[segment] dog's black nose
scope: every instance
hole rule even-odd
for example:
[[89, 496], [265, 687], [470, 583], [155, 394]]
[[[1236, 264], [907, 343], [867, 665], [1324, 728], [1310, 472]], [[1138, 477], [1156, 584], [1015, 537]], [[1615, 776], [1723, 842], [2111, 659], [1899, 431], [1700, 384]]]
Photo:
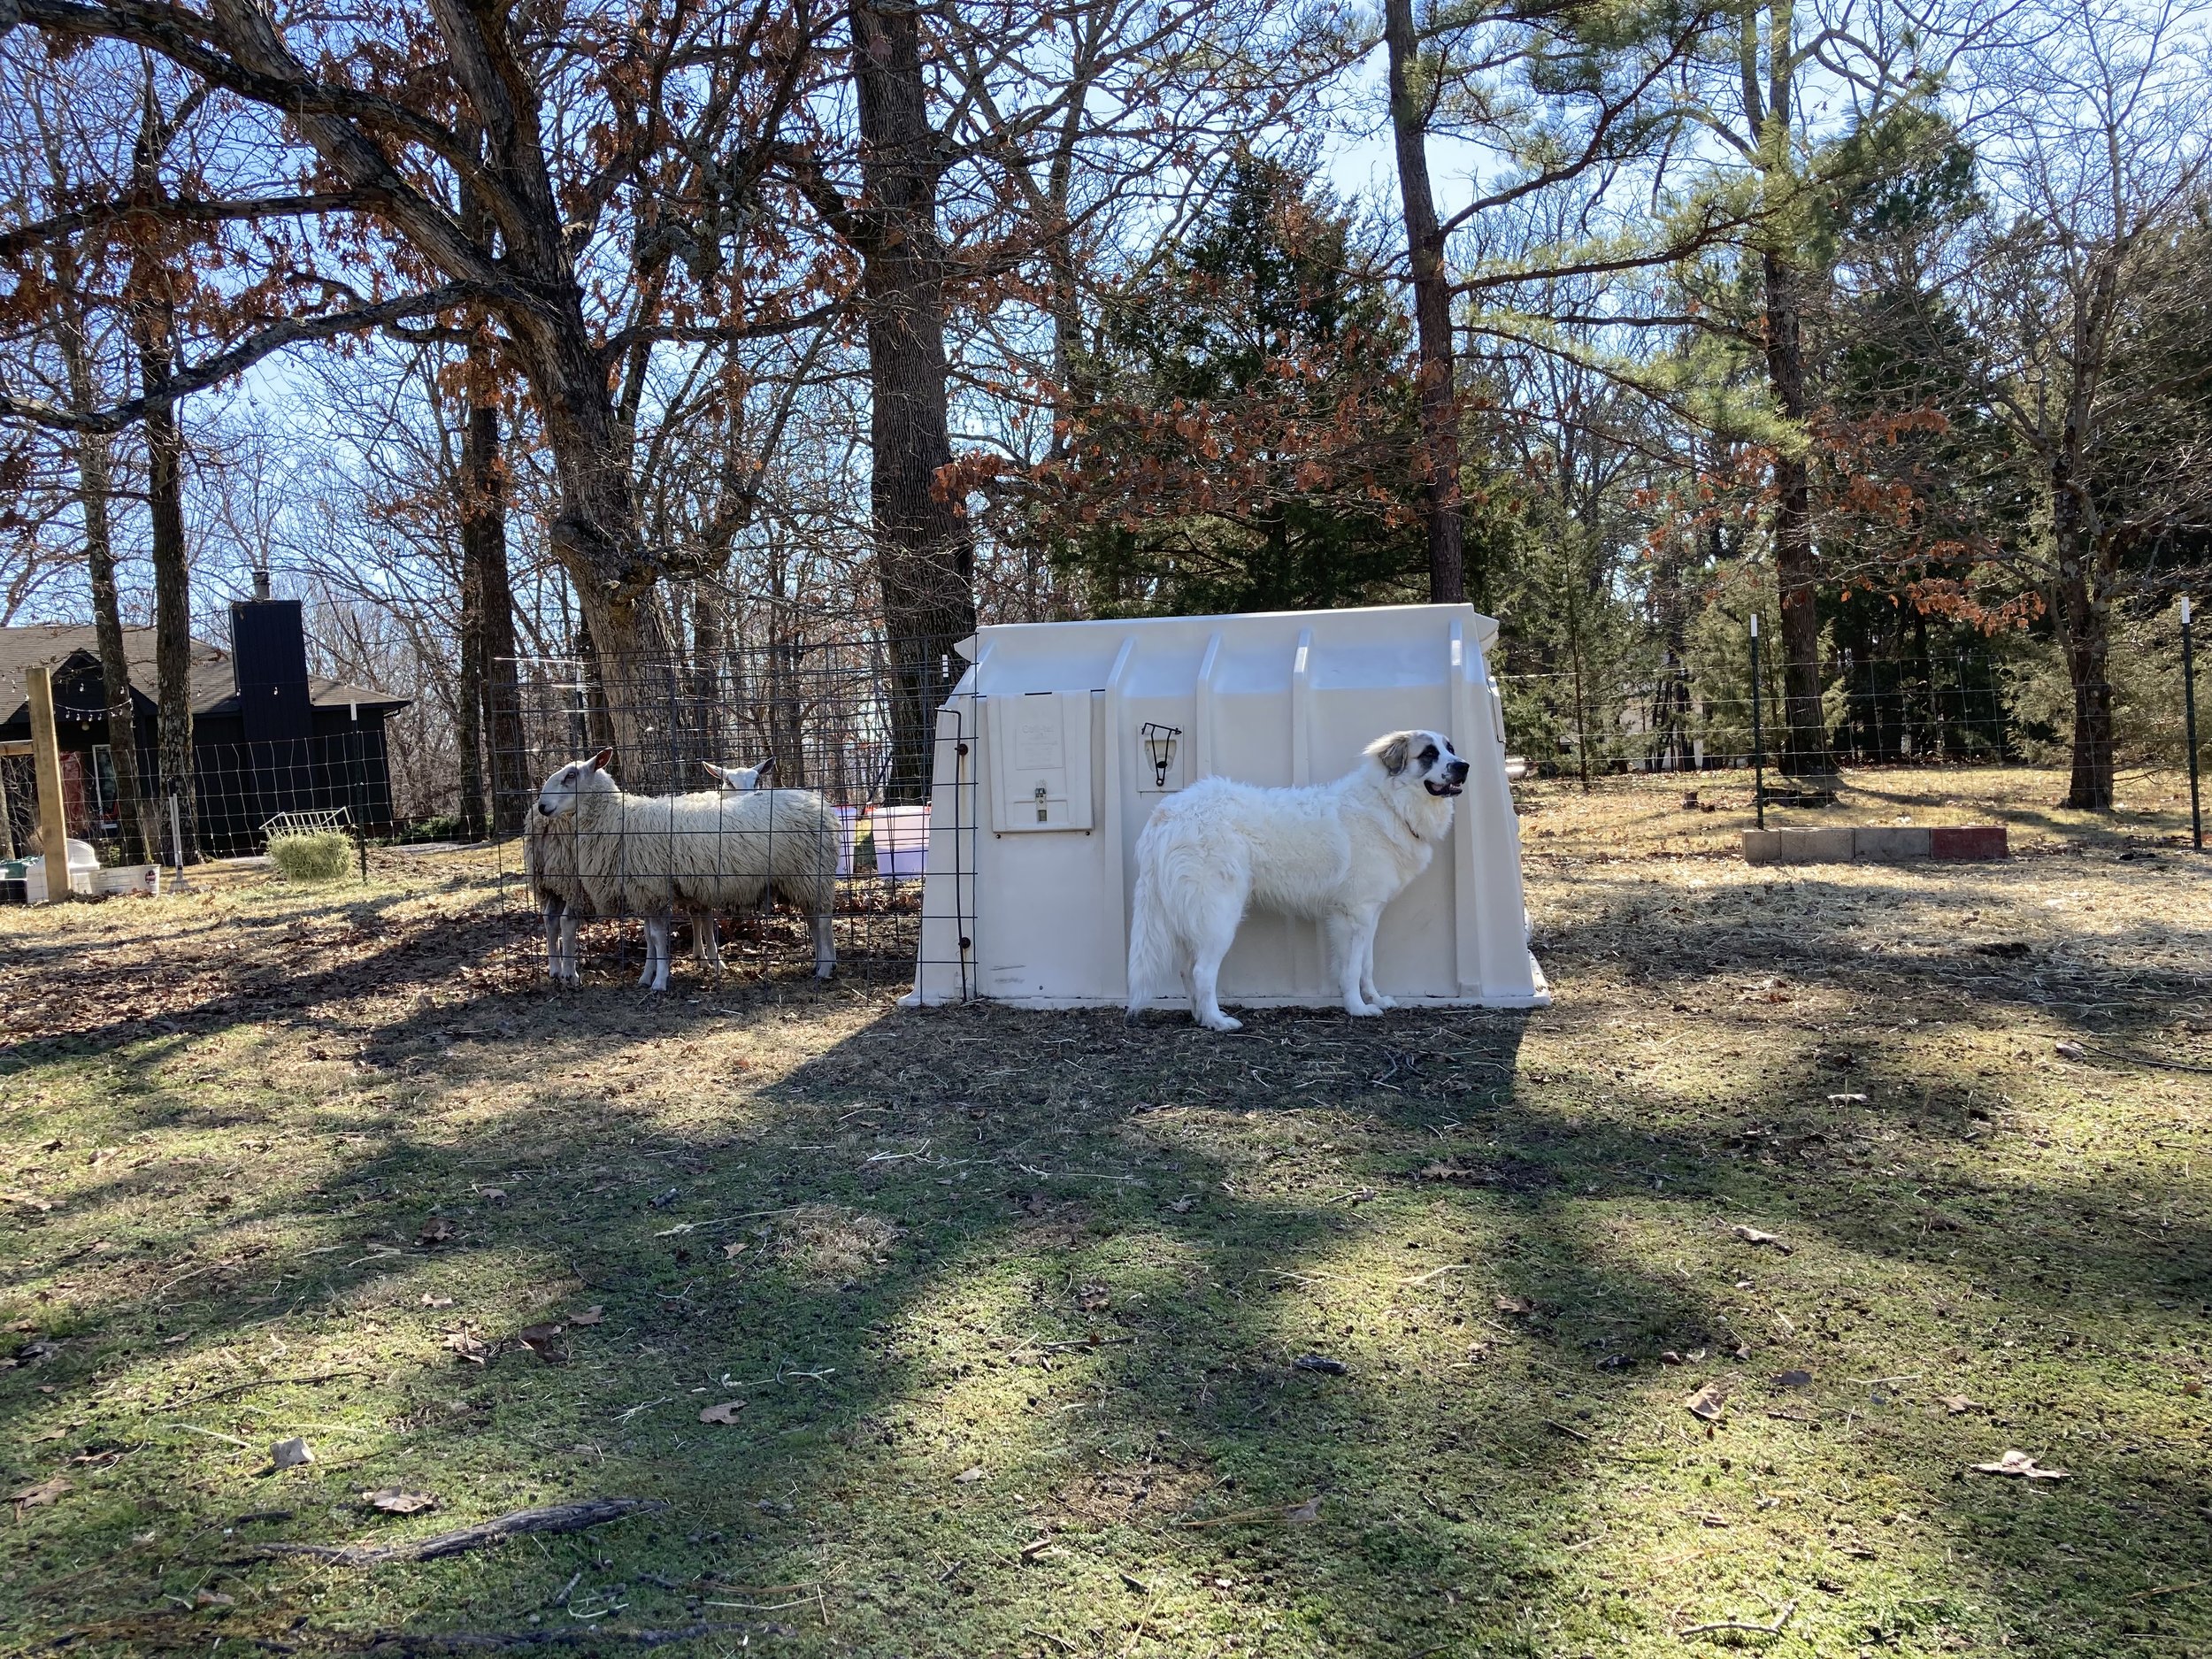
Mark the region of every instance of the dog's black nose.
[[1469, 764], [1462, 759], [1455, 758], [1449, 764], [1447, 769], [1450, 780], [1455, 783], [1463, 781], [1470, 770]]

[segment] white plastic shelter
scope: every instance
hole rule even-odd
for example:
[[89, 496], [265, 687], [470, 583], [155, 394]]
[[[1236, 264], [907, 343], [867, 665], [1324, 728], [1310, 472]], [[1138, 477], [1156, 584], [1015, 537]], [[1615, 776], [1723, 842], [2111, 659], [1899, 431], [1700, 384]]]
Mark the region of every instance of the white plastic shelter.
[[[985, 626], [957, 649], [972, 663], [937, 718], [920, 948], [911, 1006], [980, 998], [1040, 1009], [1124, 1003], [1135, 842], [1149, 810], [1164, 795], [1214, 773], [1266, 786], [1326, 782], [1349, 771], [1375, 736], [1409, 727], [1443, 732], [1471, 767], [1448, 846], [1384, 914], [1374, 952], [1378, 988], [1405, 1003], [1544, 1007], [1550, 993], [1528, 949], [1517, 826], [1507, 783], [1502, 708], [1485, 661], [1498, 625], [1465, 605], [1418, 605], [1361, 610]], [[1249, 1006], [1337, 1006], [1319, 924], [1256, 910], [1248, 916], [1220, 976], [1222, 1002]], [[1164, 985], [1152, 997], [1160, 1007], [1182, 1005]]]

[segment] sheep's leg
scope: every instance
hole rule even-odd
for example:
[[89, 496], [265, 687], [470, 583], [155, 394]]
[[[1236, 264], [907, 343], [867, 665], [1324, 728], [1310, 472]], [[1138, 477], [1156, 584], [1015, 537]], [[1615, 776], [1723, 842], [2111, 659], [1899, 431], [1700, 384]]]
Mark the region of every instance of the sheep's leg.
[[694, 951], [695, 959], [718, 972], [725, 972], [726, 965], [718, 949], [718, 925], [715, 914], [711, 910], [699, 910], [692, 913], [695, 940]]
[[672, 917], [664, 913], [645, 918], [648, 964], [646, 977], [640, 982], [655, 993], [664, 993], [668, 987], [671, 954]]
[[556, 977], [563, 982], [572, 985], [580, 983], [578, 938], [579, 924], [574, 910], [564, 904], [560, 924], [560, 958]]
[[821, 981], [832, 978], [834, 962], [833, 916], [826, 903], [815, 907], [812, 920], [816, 962], [815, 977]]
[[557, 982], [564, 979], [561, 937], [566, 905], [558, 898], [549, 895], [541, 898], [541, 910], [546, 948], [548, 977]]

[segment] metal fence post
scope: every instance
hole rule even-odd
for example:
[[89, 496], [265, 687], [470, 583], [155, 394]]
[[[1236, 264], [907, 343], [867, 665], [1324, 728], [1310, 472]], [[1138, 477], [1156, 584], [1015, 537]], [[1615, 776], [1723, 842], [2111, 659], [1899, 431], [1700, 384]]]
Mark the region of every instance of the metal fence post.
[[1764, 830], [1763, 747], [1760, 667], [1759, 618], [1755, 612], [1749, 618], [1755, 780], [1755, 801], [1757, 828]]
[[2200, 772], [2193, 685], [2193, 627], [2191, 599], [2185, 595], [2181, 600], [2181, 630], [2185, 699], [2185, 733], [2189, 772], [2193, 846], [2198, 851], [2204, 849], [2199, 776]]

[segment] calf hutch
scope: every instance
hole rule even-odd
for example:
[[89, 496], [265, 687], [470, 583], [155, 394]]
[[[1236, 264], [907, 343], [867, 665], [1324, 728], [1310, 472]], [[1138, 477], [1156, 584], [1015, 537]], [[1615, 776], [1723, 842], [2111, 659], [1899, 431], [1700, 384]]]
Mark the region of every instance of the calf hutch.
[[[264, 825], [280, 814], [343, 814], [345, 821], [372, 828], [390, 824], [392, 807], [384, 724], [408, 699], [309, 674], [300, 602], [269, 598], [263, 578], [256, 598], [231, 605], [232, 649], [194, 640], [188, 653], [194, 758], [194, 823], [180, 825], [188, 844], [205, 856], [259, 852]], [[28, 827], [33, 794], [27, 672], [39, 664], [51, 668], [66, 818], [71, 835], [96, 842], [115, 838], [119, 804], [101, 662], [91, 626], [35, 626], [0, 629], [0, 772], [19, 838]], [[154, 629], [124, 629], [141, 788], [156, 792], [156, 650]], [[166, 808], [156, 803], [165, 858], [170, 856]]]
[[[937, 717], [920, 942], [911, 1006], [980, 998], [1039, 1009], [1122, 1004], [1127, 998], [1127, 946], [1136, 841], [1149, 811], [1163, 797], [1210, 774], [1272, 787], [1325, 783], [1348, 772], [1377, 735], [1409, 727], [1444, 733], [1471, 767], [1449, 835], [1425, 872], [1385, 910], [1374, 951], [1378, 987], [1402, 1002], [1485, 1007], [1544, 1007], [1549, 990], [1529, 951], [1517, 823], [1507, 780], [1502, 708], [1485, 662], [1498, 625], [1464, 605], [1417, 605], [1363, 610], [984, 626], [957, 648], [971, 663]], [[1220, 975], [1222, 1000], [1250, 1006], [1334, 1006], [1339, 1000], [1319, 924], [1256, 910], [1247, 918]], [[1183, 1004], [1161, 986], [1151, 999], [1161, 1008]]]

